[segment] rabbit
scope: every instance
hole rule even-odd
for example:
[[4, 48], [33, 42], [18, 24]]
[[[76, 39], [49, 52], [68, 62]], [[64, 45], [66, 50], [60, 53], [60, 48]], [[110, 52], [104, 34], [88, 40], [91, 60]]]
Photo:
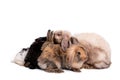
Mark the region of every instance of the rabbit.
[[17, 54], [14, 59], [13, 62], [21, 66], [24, 66], [25, 61], [24, 60], [28, 52], [29, 48], [24, 48], [18, 53]]
[[25, 62], [24, 66], [29, 68], [32, 69], [38, 68], [37, 63], [37, 59], [40, 55], [42, 51], [41, 52], [41, 48], [43, 44], [46, 40], [46, 37], [40, 37], [36, 39], [35, 40], [31, 45], [26, 56], [24, 60]]
[[80, 34], [75, 34], [74, 36], [78, 41], [79, 44], [84, 45], [82, 46], [86, 49], [88, 57], [88, 60], [84, 63], [83, 68], [94, 69], [103, 69], [108, 68], [111, 64], [111, 50], [109, 45], [107, 41], [101, 36], [95, 33], [82, 33]]
[[40, 68], [48, 72], [53, 72], [60, 73], [64, 71], [61, 69], [61, 62], [60, 51], [61, 53], [60, 49], [60, 45], [58, 44], [54, 44], [53, 37], [53, 31], [49, 30], [48, 29], [47, 37], [47, 41], [43, 44], [42, 49], [41, 47], [42, 52], [38, 59], [37, 58], [39, 68]]
[[64, 52], [68, 47], [69, 45], [69, 41], [71, 37], [71, 33], [68, 31], [60, 30], [58, 30], [54, 32], [54, 43], [56, 44], [60, 44], [62, 49], [63, 49]]

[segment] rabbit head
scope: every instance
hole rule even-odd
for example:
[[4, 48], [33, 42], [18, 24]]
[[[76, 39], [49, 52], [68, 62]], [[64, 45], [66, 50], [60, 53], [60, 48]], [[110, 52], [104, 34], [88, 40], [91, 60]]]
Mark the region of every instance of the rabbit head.
[[60, 45], [58, 44], [54, 44], [53, 41], [53, 31], [48, 30], [47, 37], [47, 41], [43, 44], [42, 51], [42, 52], [38, 59], [38, 66], [42, 69], [48, 72], [64, 72], [61, 70], [61, 66], [60, 51]]
[[69, 41], [71, 37], [71, 33], [67, 31], [57, 30], [59, 31], [55, 31], [54, 34], [54, 42], [58, 44], [61, 44], [61, 47], [64, 52], [67, 48], [68, 48], [70, 44], [69, 45]]
[[71, 45], [66, 51], [66, 65], [67, 63], [66, 68], [70, 69], [74, 71], [80, 71], [80, 69], [85, 61], [87, 60], [87, 54], [83, 46], [75, 44]]
[[70, 41], [70, 45], [69, 48], [67, 48], [65, 52], [65, 56], [66, 56], [63, 61], [66, 62], [64, 64], [65, 68], [75, 71], [78, 71], [79, 73], [81, 66], [82, 68], [83, 63], [88, 59], [86, 50], [83, 45], [79, 44], [79, 42], [75, 37], [71, 37]]

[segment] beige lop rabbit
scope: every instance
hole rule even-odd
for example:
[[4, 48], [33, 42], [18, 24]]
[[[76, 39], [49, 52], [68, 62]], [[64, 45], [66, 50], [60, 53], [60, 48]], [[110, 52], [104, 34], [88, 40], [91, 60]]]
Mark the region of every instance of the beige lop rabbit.
[[82, 34], [77, 34], [73, 37], [77, 38], [80, 44], [83, 45], [87, 52], [88, 58], [88, 60], [84, 63], [83, 68], [88, 68], [101, 69], [108, 68], [110, 66], [111, 62], [111, 50], [109, 45], [107, 41], [105, 40], [104, 39], [104, 38], [97, 34], [93, 33], [80, 33]]

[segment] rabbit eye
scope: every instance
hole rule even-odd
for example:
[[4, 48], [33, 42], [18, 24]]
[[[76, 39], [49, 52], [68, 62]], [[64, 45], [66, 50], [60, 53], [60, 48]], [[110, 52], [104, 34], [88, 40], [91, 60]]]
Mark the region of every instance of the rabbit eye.
[[82, 53], [78, 52], [76, 53], [79, 55]]
[[58, 32], [57, 36], [61, 36], [60, 32], [59, 34]]

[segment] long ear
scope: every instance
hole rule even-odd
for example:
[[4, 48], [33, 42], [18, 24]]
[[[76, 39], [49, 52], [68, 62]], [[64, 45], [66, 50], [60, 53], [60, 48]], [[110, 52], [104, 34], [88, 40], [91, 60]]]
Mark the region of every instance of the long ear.
[[49, 43], [51, 35], [51, 30], [48, 30], [46, 40], [43, 45], [42, 44], [41, 50], [45, 50], [44, 49]]
[[74, 44], [78, 44], [80, 42], [76, 39], [78, 38], [72, 37], [71, 38], [71, 43]]
[[49, 41], [50, 37], [51, 30], [48, 30], [47, 35], [47, 41]]
[[52, 30], [50, 33], [49, 41], [52, 43], [54, 43], [53, 38], [54, 38], [54, 34]]
[[67, 51], [65, 50], [71, 46], [71, 41], [69, 40], [63, 39], [61, 43], [61, 47], [63, 51]]

